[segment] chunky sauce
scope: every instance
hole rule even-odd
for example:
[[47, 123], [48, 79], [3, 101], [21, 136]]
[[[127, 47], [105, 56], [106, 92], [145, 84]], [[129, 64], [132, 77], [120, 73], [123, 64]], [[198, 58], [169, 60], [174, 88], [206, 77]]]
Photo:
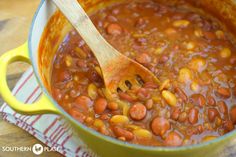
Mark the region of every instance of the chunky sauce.
[[110, 100], [106, 98], [106, 91], [102, 80], [99, 66], [91, 51], [75, 30], [69, 32], [60, 46], [54, 60], [52, 76], [52, 87], [53, 97], [67, 112], [77, 120], [105, 135], [114, 137], [120, 140], [138, 144], [156, 146], [175, 146], [188, 145], [210, 140], [229, 132], [234, 129], [236, 122], [236, 79], [236, 53], [235, 41], [218, 21], [199, 12], [184, 2], [176, 6], [160, 4], [150, 0], [139, 2], [119, 3], [103, 9], [91, 15], [91, 19], [104, 37], [117, 49], [125, 55], [135, 60], [152, 71], [162, 83], [157, 85], [146, 82], [140, 87], [131, 87], [126, 91], [119, 91], [119, 99]]

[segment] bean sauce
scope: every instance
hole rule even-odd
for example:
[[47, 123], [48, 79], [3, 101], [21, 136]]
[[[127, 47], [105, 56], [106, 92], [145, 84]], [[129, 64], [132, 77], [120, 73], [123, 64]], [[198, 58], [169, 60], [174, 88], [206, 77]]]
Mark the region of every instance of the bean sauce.
[[138, 77], [140, 86], [134, 86], [126, 81], [127, 90], [118, 89], [118, 94], [110, 96], [104, 86], [101, 70], [96, 59], [89, 48], [74, 29], [68, 33], [57, 51], [53, 66], [51, 83], [53, 97], [73, 118], [102, 134], [132, 143], [151, 146], [170, 146], [175, 147], [194, 144], [214, 139], [233, 130], [236, 123], [236, 67], [236, 47], [235, 40], [229, 31], [216, 19], [206, 13], [200, 12], [189, 4], [183, 1], [177, 5], [165, 4], [150, 0], [145, 0], [140, 2], [135, 1], [129, 2], [117, 3], [92, 13], [90, 17], [97, 28], [107, 41], [123, 54], [148, 68], [160, 80], [160, 84], [155, 84], [148, 82], [144, 82]]

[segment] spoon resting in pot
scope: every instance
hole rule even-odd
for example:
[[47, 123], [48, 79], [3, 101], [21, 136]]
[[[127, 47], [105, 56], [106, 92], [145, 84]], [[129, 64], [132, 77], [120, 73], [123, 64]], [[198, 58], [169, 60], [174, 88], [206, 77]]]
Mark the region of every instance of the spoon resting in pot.
[[94, 25], [86, 13], [77, 1], [78, 0], [52, 0], [57, 6], [60, 10], [70, 22], [80, 35], [90, 48], [98, 61], [101, 69], [106, 89], [112, 94], [120, 90], [124, 91], [131, 86], [141, 86], [140, 79], [142, 82], [149, 82], [159, 84], [159, 81], [152, 72], [140, 64], [125, 56], [120, 53], [107, 42], [99, 32]]

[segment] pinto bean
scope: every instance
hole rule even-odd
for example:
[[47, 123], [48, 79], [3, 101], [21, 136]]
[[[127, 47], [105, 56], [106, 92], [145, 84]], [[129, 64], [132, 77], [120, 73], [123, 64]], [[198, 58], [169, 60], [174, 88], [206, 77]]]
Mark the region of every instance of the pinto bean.
[[236, 124], [236, 106], [234, 105], [230, 110], [230, 118], [234, 125]]
[[82, 123], [85, 121], [86, 117], [83, 113], [79, 111], [75, 108], [72, 108], [70, 111], [70, 115], [78, 121]]
[[169, 133], [166, 138], [165, 141], [164, 141], [167, 146], [181, 146], [183, 143], [183, 139], [180, 135], [180, 134], [174, 131], [173, 131]]
[[158, 88], [158, 84], [151, 82], [144, 82], [146, 83], [142, 86], [145, 88], [149, 88], [154, 89]]
[[94, 110], [96, 114], [102, 114], [105, 110], [107, 106], [107, 104], [108, 104], [106, 99], [104, 98], [99, 98], [95, 101], [94, 106]]
[[212, 105], [210, 106], [214, 106], [216, 103], [214, 97], [210, 96], [208, 96], [207, 99], [207, 104]]
[[216, 117], [220, 117], [220, 115], [217, 109], [213, 108], [209, 108], [208, 111], [208, 118], [210, 122], [214, 122], [216, 118]]
[[120, 99], [125, 100], [129, 102], [135, 102], [136, 100], [136, 99], [132, 97], [128, 94], [124, 92], [119, 92], [119, 95]]
[[147, 89], [143, 88], [140, 88], [137, 93], [137, 95], [139, 99], [140, 100], [144, 101], [150, 98], [151, 95], [150, 94]]
[[225, 102], [223, 101], [219, 101], [217, 104], [219, 111], [220, 112], [224, 114], [228, 114], [228, 108]]
[[136, 103], [130, 107], [129, 112], [130, 117], [134, 120], [143, 120], [141, 119], [145, 118], [147, 111], [146, 107], [142, 104], [140, 103]]
[[88, 113], [89, 107], [92, 103], [91, 99], [89, 97], [85, 96], [79, 96], [75, 101], [75, 107], [79, 109], [82, 113]]
[[185, 122], [187, 119], [187, 113], [186, 112], [182, 112], [179, 116], [178, 121], [181, 122]]
[[112, 128], [114, 129], [112, 129], [114, 133], [116, 136], [117, 137], [125, 137], [125, 140], [129, 141], [133, 139], [134, 137], [133, 133], [120, 127], [116, 126], [114, 127]]
[[153, 119], [151, 123], [151, 128], [154, 134], [159, 136], [163, 136], [170, 128], [171, 127], [170, 122], [165, 118], [161, 117], [157, 117]]
[[154, 104], [153, 99], [148, 99], [145, 104], [146, 108], [149, 110], [151, 110], [153, 107], [153, 102]]
[[206, 100], [204, 96], [200, 94], [193, 94], [190, 99], [190, 101], [194, 104], [200, 106], [198, 107], [202, 107], [206, 105]]
[[188, 119], [191, 124], [194, 124], [198, 122], [198, 116], [199, 110], [196, 108], [191, 108], [189, 112], [189, 115]]
[[176, 120], [178, 120], [179, 117], [181, 112], [181, 108], [177, 107], [176, 107], [172, 109], [171, 115], [171, 119]]
[[217, 96], [227, 99], [228, 97], [229, 99], [231, 95], [230, 90], [229, 88], [221, 87], [219, 87], [215, 92]]
[[185, 102], [189, 101], [188, 100], [188, 98], [184, 91], [180, 88], [178, 86], [177, 88], [176, 86], [175, 91], [181, 99]]
[[107, 28], [107, 33], [110, 35], [118, 35], [122, 34], [123, 31], [121, 26], [120, 25], [115, 23], [112, 23], [108, 25]]
[[234, 125], [232, 121], [228, 120], [226, 120], [223, 122], [223, 126], [225, 133], [232, 131], [234, 129]]

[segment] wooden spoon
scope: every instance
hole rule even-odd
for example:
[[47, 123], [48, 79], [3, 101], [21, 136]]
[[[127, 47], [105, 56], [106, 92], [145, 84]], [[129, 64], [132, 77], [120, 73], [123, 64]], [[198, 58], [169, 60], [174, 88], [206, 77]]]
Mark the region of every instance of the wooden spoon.
[[129, 58], [125, 56], [120, 53], [107, 42], [98, 31], [86, 13], [77, 1], [78, 0], [53, 0], [54, 2], [60, 10], [71, 23], [90, 48], [98, 61], [101, 69], [105, 85], [109, 92], [115, 93], [119, 90], [126, 91], [131, 85], [138, 86], [142, 86], [140, 79], [144, 82], [160, 83], [159, 81], [152, 72], [151, 72], [143, 66]]

